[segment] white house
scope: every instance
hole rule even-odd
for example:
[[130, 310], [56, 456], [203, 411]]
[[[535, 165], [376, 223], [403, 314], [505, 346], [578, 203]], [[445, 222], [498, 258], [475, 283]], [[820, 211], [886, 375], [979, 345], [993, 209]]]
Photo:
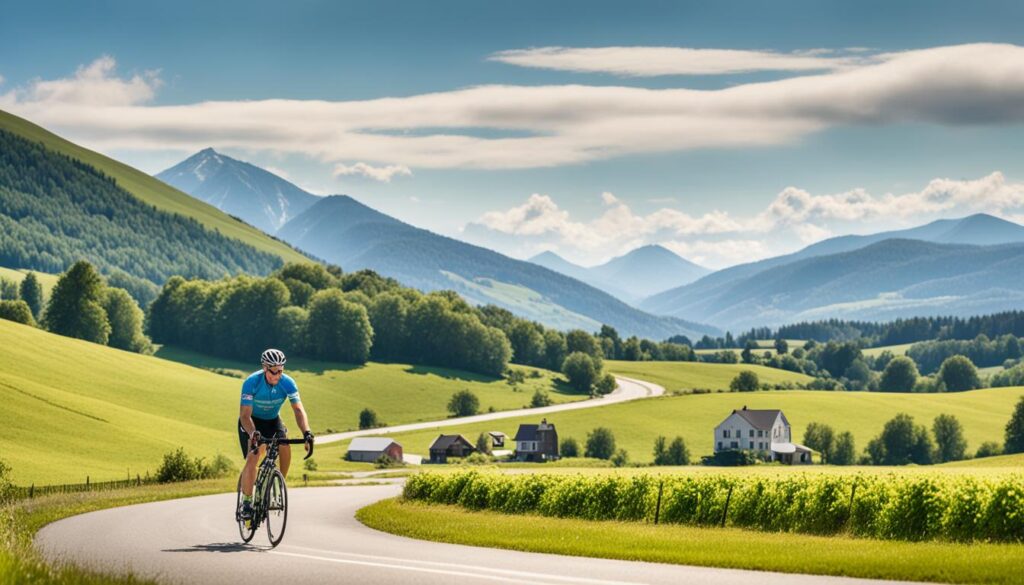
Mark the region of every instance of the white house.
[[770, 455], [771, 460], [786, 463], [796, 463], [807, 464], [812, 463], [812, 451], [805, 446], [793, 443], [790, 424], [781, 410], [752, 410], [745, 406], [739, 410], [735, 410], [714, 429], [714, 453], [729, 450], [742, 450], [759, 452], [766, 458]]

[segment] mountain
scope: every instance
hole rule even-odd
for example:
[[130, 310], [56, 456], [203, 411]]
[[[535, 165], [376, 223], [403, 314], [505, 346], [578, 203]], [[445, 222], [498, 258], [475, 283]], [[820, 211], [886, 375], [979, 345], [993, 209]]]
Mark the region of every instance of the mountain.
[[692, 282], [709, 273], [709, 270], [687, 260], [661, 246], [649, 245], [635, 249], [628, 253], [600, 265], [587, 268], [571, 263], [549, 250], [527, 260], [585, 282], [610, 294], [634, 306], [648, 296]]
[[256, 228], [234, 218], [212, 206], [204, 203], [134, 168], [66, 140], [24, 119], [0, 110], [0, 129], [32, 142], [41, 144], [48, 151], [61, 155], [88, 166], [114, 181], [116, 185], [139, 200], [152, 206], [161, 211], [192, 219], [200, 223], [206, 230], [218, 232], [231, 240], [237, 240], [260, 251], [275, 255], [286, 261], [302, 262], [310, 260], [305, 255], [284, 243], [274, 239]]
[[[701, 311], [704, 306], [733, 289], [752, 276], [801, 260], [857, 250], [886, 240], [907, 239], [936, 243], [975, 245], [992, 245], [1024, 242], [1024, 226], [985, 214], [978, 214], [959, 219], [938, 220], [915, 228], [868, 235], [850, 235], [827, 239], [790, 254], [735, 266], [712, 273], [690, 284], [663, 292], [648, 298], [639, 304], [640, 308], [651, 313], [690, 318], [694, 315], [701, 315], [700, 320], [722, 326], [729, 324], [714, 322]], [[744, 322], [759, 324], [758, 315], [752, 315]]]
[[348, 196], [338, 195], [323, 198], [279, 230], [276, 236], [351, 271], [368, 268], [422, 290], [452, 289], [477, 304], [492, 303], [506, 308], [521, 316], [561, 329], [578, 327], [594, 332], [603, 322], [613, 326], [622, 334], [662, 339], [675, 334], [702, 335], [713, 328], [672, 318], [656, 317], [629, 306], [608, 294], [567, 276], [534, 264], [509, 258], [496, 252], [415, 227], [368, 207]]
[[774, 326], [786, 323], [833, 318], [878, 321], [920, 315], [944, 315], [965, 316], [1019, 308], [1024, 299], [1024, 243], [1004, 244], [986, 246], [934, 243], [921, 240], [888, 239], [851, 251], [800, 259], [738, 279], [728, 286], [720, 286], [715, 295], [702, 298], [686, 306], [681, 314], [700, 314], [702, 318], [734, 331], [761, 325]]
[[223, 155], [208, 147], [176, 165], [156, 175], [156, 178], [268, 233], [273, 233], [288, 221], [315, 203], [318, 198], [276, 175], [253, 165]]

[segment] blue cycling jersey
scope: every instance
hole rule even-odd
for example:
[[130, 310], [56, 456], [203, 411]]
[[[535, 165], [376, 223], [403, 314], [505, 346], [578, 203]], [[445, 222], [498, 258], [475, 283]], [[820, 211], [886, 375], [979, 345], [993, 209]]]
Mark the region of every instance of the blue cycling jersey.
[[296, 382], [286, 374], [282, 374], [278, 384], [272, 386], [267, 382], [263, 370], [259, 370], [250, 375], [242, 384], [241, 399], [241, 406], [253, 406], [252, 416], [261, 419], [274, 419], [278, 416], [281, 406], [286, 398], [293, 404], [301, 402]]

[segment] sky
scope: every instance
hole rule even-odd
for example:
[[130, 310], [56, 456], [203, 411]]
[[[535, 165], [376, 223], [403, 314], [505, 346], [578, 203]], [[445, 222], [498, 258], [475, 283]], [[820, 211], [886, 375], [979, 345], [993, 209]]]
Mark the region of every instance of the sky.
[[154, 175], [206, 146], [263, 167], [318, 195], [344, 193], [409, 223], [525, 259], [548, 249], [582, 265], [594, 265], [642, 245], [659, 244], [712, 269], [790, 252], [830, 236], [893, 229], [982, 212], [1024, 222], [1024, 28], [1024, 4], [1009, 2], [487, 2], [184, 2], [38, 2], [7, 5], [0, 23], [0, 107]]

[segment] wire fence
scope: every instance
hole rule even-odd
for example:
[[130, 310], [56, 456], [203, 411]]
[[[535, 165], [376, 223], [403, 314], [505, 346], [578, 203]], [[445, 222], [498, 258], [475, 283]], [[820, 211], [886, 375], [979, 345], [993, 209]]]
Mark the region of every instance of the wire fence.
[[121, 489], [157, 483], [156, 479], [147, 474], [145, 477], [138, 475], [134, 478], [128, 478], [121, 480], [98, 482], [92, 482], [87, 475], [84, 483], [46, 485], [15, 486], [11, 488], [11, 494], [14, 499], [28, 499], [51, 494], [75, 493]]

